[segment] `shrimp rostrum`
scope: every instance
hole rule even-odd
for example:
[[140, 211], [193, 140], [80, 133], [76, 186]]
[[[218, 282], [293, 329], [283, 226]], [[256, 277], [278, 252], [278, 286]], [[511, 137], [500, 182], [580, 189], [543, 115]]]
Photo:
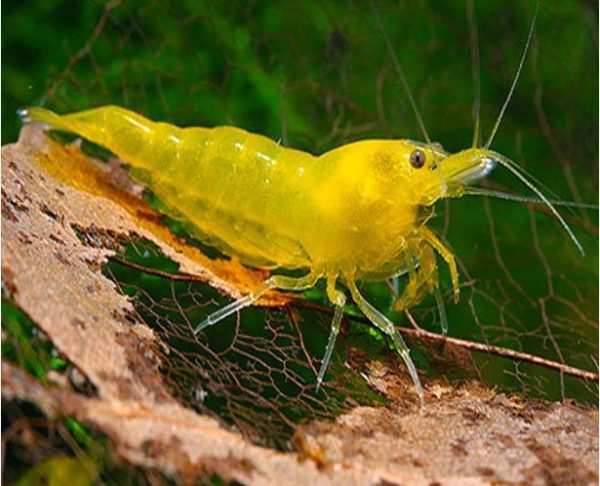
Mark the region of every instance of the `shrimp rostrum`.
[[[409, 371], [419, 397], [423, 402], [423, 390], [408, 348], [395, 325], [364, 298], [357, 285], [357, 281], [378, 281], [406, 273], [409, 281], [394, 307], [400, 311], [419, 303], [426, 295], [433, 294], [440, 303], [437, 257], [441, 258], [449, 268], [455, 299], [459, 294], [459, 278], [453, 254], [427, 226], [434, 204], [442, 198], [459, 197], [468, 192], [468, 184], [484, 176], [497, 164], [509, 169], [544, 201], [573, 236], [552, 205], [535, 187], [513, 162], [488, 148], [473, 147], [454, 154], [447, 153], [439, 144], [414, 142], [410, 140], [366, 140], [347, 144], [318, 156], [285, 147], [263, 136], [228, 126], [212, 128], [183, 128], [151, 121], [134, 112], [115, 106], [105, 106], [61, 116], [40, 107], [26, 110], [21, 115], [28, 121], [39, 121], [51, 127], [75, 133], [110, 150], [134, 168], [133, 176], [143, 181], [167, 207], [192, 224], [196, 236], [249, 266], [272, 269], [275, 273], [250, 293], [209, 315], [195, 330], [196, 334], [256, 301], [268, 290], [301, 291], [312, 287], [321, 279], [325, 279], [327, 296], [334, 308], [331, 330], [317, 380], [317, 387], [322, 383], [340, 327], [348, 292], [353, 301], [373, 325], [391, 339]], [[277, 275], [277, 269], [296, 270], [300, 277]]]

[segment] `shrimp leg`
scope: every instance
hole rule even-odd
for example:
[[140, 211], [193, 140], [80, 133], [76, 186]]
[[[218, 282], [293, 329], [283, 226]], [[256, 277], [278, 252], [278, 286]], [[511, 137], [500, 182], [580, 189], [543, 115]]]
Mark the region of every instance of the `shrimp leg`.
[[437, 267], [434, 254], [432, 250], [429, 246], [423, 246], [420, 250], [420, 255], [409, 255], [407, 262], [409, 280], [403, 293], [394, 304], [395, 311], [401, 311], [419, 303], [432, 289], [437, 287], [438, 282]]
[[196, 335], [204, 329], [217, 323], [234, 313], [242, 309], [251, 305], [269, 290], [277, 289], [284, 290], [305, 290], [314, 286], [320, 276], [318, 273], [312, 272], [305, 276], [298, 278], [276, 275], [269, 278], [251, 292], [211, 314], [203, 321], [198, 325], [194, 331]]
[[456, 303], [459, 298], [460, 289], [459, 284], [459, 278], [455, 259], [452, 253], [438, 238], [433, 232], [424, 226], [421, 229], [424, 238], [441, 256], [449, 267], [454, 294], [454, 299]]
[[[448, 327], [447, 319], [443, 299], [441, 293], [438, 288], [439, 284], [436, 260], [435, 255], [431, 247], [424, 244], [420, 250], [421, 252], [418, 257], [410, 255], [407, 261], [409, 277], [409, 281], [402, 295], [394, 303], [394, 310], [398, 311], [402, 311], [411, 307], [417, 304], [429, 293], [433, 293], [439, 311], [442, 333], [447, 335]], [[418, 269], [416, 268], [415, 259], [418, 263]]]
[[343, 311], [346, 301], [346, 297], [343, 292], [340, 291], [335, 288], [336, 277], [328, 277], [327, 282], [327, 289], [326, 289], [329, 300], [333, 303], [335, 307], [333, 320], [332, 321], [330, 334], [317, 379], [316, 390], [318, 391], [326, 373], [340, 328], [341, 321], [343, 316]]
[[364, 298], [360, 293], [353, 279], [348, 279], [346, 283], [354, 301], [359, 308], [368, 319], [382, 332], [391, 338], [399, 353], [406, 365], [416, 389], [421, 405], [424, 406], [424, 392], [415, 366], [410, 356], [410, 351], [402, 337], [392, 322], [369, 303]]

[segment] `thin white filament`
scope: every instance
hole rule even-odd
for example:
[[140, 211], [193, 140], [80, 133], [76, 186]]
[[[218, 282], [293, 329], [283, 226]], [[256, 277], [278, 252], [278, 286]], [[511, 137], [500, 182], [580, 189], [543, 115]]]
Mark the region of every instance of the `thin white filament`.
[[481, 95], [480, 68], [479, 43], [477, 20], [474, 7], [473, 0], [467, 1], [467, 13], [470, 29], [470, 36], [473, 80], [474, 84], [474, 102], [472, 111], [472, 115], [474, 120], [474, 131], [472, 145], [473, 148], [478, 147], [480, 142], [480, 117]]
[[517, 70], [507, 97], [503, 105], [497, 118], [491, 133], [485, 145], [485, 149], [489, 149], [502, 120], [505, 111], [512, 97], [514, 91], [522, 70], [532, 37], [539, 8], [539, 0], [536, 5], [533, 17], [531, 23], [527, 40]]
[[506, 168], [524, 183], [528, 188], [534, 192], [549, 209], [565, 230], [583, 257], [585, 253], [582, 246], [566, 222], [554, 206], [551, 201], [547, 199], [545, 195], [533, 184], [517, 169], [516, 164], [504, 156], [498, 153], [489, 151], [490, 153], [497, 162]]
[[[531, 197], [520, 195], [501, 192], [484, 188], [474, 187], [465, 188], [462, 195], [482, 196], [487, 196], [499, 199], [525, 203], [542, 204], [546, 204], [543, 200]], [[593, 209], [598, 210], [600, 206], [592, 204], [569, 201], [547, 199], [549, 202], [555, 206], [560, 206], [572, 208]]]
[[423, 121], [409, 86], [406, 76], [394, 50], [391, 40], [378, 10], [373, 0], [371, 0], [371, 6], [383, 35], [391, 58], [397, 73], [403, 85], [411, 106], [424, 137], [427, 143], [431, 143], [431, 140], [426, 129]]

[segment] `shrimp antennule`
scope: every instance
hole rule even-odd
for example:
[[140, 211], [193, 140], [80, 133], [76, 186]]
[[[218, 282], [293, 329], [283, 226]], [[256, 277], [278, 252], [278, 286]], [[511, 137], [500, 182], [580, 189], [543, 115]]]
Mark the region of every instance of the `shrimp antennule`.
[[472, 72], [474, 83], [474, 87], [475, 93], [473, 106], [474, 130], [472, 145], [473, 148], [479, 147], [481, 133], [480, 124], [481, 89], [480, 74], [479, 42], [478, 33], [477, 22], [473, 0], [469, 0], [467, 4], [467, 15], [470, 27], [471, 59], [472, 57]]
[[530, 45], [534, 30], [539, 7], [539, 0], [536, 4], [527, 39], [520, 61], [509, 92], [497, 118], [489, 137], [485, 145], [485, 149], [489, 149], [502, 120], [505, 111], [512, 97], [522, 70], [527, 53]]

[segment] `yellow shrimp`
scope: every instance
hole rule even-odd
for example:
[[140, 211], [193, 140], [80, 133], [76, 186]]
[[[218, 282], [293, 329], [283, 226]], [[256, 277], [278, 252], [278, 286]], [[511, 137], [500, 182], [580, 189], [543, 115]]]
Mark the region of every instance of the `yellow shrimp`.
[[465, 185], [484, 176], [498, 163], [509, 169], [526, 184], [548, 205], [579, 246], [571, 231], [551, 204], [507, 158], [488, 149], [501, 115], [485, 149], [474, 147], [449, 155], [439, 144], [400, 140], [368, 140], [347, 144], [318, 156], [285, 147], [263, 136], [228, 126], [212, 128], [182, 128], [149, 120], [134, 112], [115, 106], [103, 107], [61, 116], [42, 108], [32, 108], [21, 113], [26, 120], [41, 122], [58, 129], [75, 133], [110, 150], [134, 168], [133, 176], [147, 184], [174, 214], [192, 223], [197, 237], [248, 265], [262, 268], [306, 270], [301, 278], [273, 275], [254, 291], [210, 315], [196, 329], [196, 333], [254, 302], [269, 289], [300, 290], [311, 288], [321, 278], [326, 279], [327, 296], [335, 308], [330, 334], [317, 380], [317, 388], [323, 380], [339, 330], [346, 298], [338, 283], [346, 287], [356, 305], [379, 330], [392, 339], [410, 374], [422, 403], [423, 390], [407, 346], [393, 323], [364, 299], [355, 283], [359, 280], [381, 280], [408, 272], [409, 280], [403, 294], [394, 305], [398, 311], [413, 306], [431, 292], [439, 298], [436, 252], [449, 266], [455, 299], [459, 296], [459, 279], [454, 256], [426, 225], [435, 202], [442, 198], [459, 197], [468, 192]]

